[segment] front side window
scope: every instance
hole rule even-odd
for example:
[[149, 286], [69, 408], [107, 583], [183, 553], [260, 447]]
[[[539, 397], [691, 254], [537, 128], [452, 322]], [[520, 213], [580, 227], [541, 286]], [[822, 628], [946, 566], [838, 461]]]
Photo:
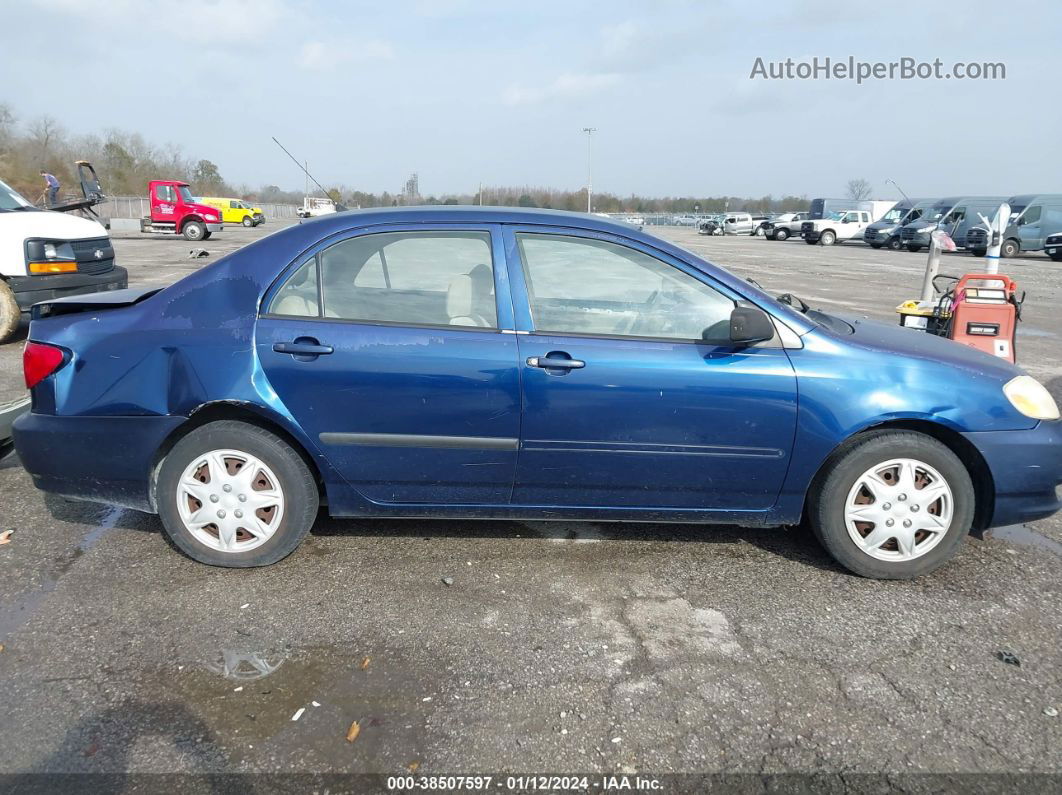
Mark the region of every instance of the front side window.
[[[418, 325], [439, 325], [496, 328], [497, 322], [490, 237], [486, 232], [460, 231], [400, 232], [363, 235], [339, 242], [318, 254], [314, 279], [320, 279], [321, 313], [325, 318]], [[301, 268], [278, 292], [269, 311], [275, 314], [290, 314], [279, 309], [289, 286], [299, 275]]]
[[156, 195], [159, 201], [166, 202], [175, 202], [176, 198], [176, 195], [171, 186], [166, 185], [156, 186]]
[[538, 332], [644, 337], [685, 340], [727, 339], [733, 301], [685, 272], [640, 251], [606, 241], [558, 235], [518, 233], [517, 238], [526, 276], [528, 297], [535, 327]]
[[1030, 225], [1038, 223], [1040, 221], [1042, 212], [1042, 207], [1038, 205], [1028, 208], [1022, 217], [1023, 225]]

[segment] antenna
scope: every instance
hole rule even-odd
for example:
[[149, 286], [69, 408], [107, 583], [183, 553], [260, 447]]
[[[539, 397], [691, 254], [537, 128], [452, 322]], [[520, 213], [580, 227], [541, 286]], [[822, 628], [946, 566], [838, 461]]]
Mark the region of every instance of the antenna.
[[[328, 198], [328, 193], [323, 187], [295, 157], [279, 142], [275, 136], [272, 136], [272, 140], [280, 147], [305, 174], [321, 191]], [[349, 209], [339, 202], [336, 202], [336, 211], [346, 211]]]

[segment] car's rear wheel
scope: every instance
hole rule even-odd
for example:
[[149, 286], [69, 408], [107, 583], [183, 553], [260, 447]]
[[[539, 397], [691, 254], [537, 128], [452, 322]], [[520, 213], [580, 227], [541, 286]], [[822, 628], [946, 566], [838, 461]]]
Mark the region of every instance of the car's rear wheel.
[[0, 279], [0, 342], [4, 342], [11, 338], [18, 329], [21, 317], [21, 312], [14, 294], [10, 287], [4, 280]]
[[242, 224], [243, 226], [249, 228], [254, 226], [254, 219], [248, 215], [243, 217]]
[[320, 502], [314, 477], [300, 455], [278, 436], [257, 426], [235, 421], [219, 421], [200, 426], [178, 441], [165, 458], [159, 470], [156, 488], [156, 501], [165, 532], [175, 546], [190, 557], [208, 565], [231, 567], [265, 566], [289, 556], [312, 527]]
[[776, 240], [783, 241], [787, 239], [789, 235], [789, 231], [784, 228], [778, 228], [775, 232], [774, 236]]
[[972, 525], [976, 498], [971, 477], [959, 458], [940, 441], [919, 433], [903, 431], [880, 431], [859, 436], [832, 456], [808, 501], [808, 520], [815, 534], [825, 548], [844, 567], [861, 576], [884, 579], [909, 579], [930, 573], [953, 556]]

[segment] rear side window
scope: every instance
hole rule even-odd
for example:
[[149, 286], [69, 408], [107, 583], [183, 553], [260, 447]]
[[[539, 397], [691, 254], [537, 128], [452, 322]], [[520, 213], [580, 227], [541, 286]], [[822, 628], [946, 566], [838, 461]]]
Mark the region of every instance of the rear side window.
[[315, 258], [311, 258], [297, 269], [272, 299], [269, 311], [272, 314], [305, 317], [319, 316], [318, 272]]
[[[429, 232], [400, 232], [365, 235], [344, 240], [322, 251], [316, 258], [315, 279], [319, 280], [320, 313], [323, 317], [355, 321], [382, 322], [417, 326], [430, 325], [491, 328], [497, 327], [492, 258], [489, 233], [472, 231], [435, 231]], [[293, 314], [282, 310], [290, 286], [299, 276], [301, 269], [277, 293], [269, 310], [274, 314]]]

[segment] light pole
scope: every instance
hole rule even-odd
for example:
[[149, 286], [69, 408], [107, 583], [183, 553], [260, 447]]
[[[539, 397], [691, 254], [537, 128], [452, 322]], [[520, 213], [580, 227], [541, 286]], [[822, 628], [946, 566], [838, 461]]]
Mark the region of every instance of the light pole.
[[884, 180], [888, 183], [893, 184], [905, 199], [909, 202], [911, 201], [907, 195], [894, 180], [886, 178], [888, 179]]
[[583, 132], [587, 133], [588, 147], [588, 178], [587, 191], [588, 195], [587, 200], [587, 213], [591, 213], [592, 209], [592, 136], [596, 129], [592, 127], [583, 128]]

